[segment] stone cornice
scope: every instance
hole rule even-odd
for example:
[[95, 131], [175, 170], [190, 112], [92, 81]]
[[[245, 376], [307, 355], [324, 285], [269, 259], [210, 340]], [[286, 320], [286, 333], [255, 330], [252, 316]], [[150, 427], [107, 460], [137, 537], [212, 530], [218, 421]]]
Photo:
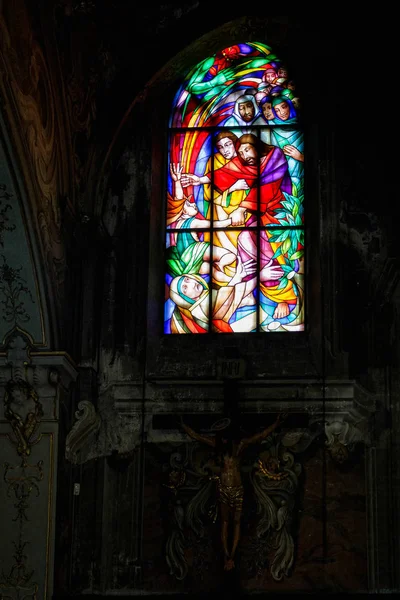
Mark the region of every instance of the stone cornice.
[[46, 367], [50, 369], [56, 370], [59, 375], [60, 382], [65, 389], [68, 389], [71, 382], [76, 380], [78, 375], [77, 367], [75, 363], [68, 353], [60, 351], [55, 352], [31, 352], [30, 354], [32, 367]]
[[[316, 379], [265, 379], [249, 380], [242, 379], [234, 381], [240, 396], [249, 407], [252, 401], [264, 400], [275, 401], [282, 401], [297, 405], [299, 400], [303, 401], [324, 402], [330, 406], [345, 401], [350, 401], [361, 411], [368, 413], [374, 412], [375, 406], [375, 398], [374, 394], [365, 389], [354, 380], [348, 379], [328, 379], [323, 382]], [[123, 406], [125, 402], [168, 403], [183, 402], [194, 399], [205, 401], [218, 401], [223, 399], [223, 380], [213, 379], [204, 380], [172, 379], [159, 379], [148, 381], [144, 384], [140, 381], [133, 381], [113, 382], [99, 392], [102, 399], [110, 399], [116, 409]]]
[[69, 355], [65, 352], [58, 351], [52, 352], [41, 352], [33, 350], [25, 336], [18, 332], [9, 339], [6, 351], [0, 354], [0, 385], [4, 385], [9, 381], [24, 381], [33, 387], [39, 396], [55, 396], [58, 382], [67, 390], [71, 381], [75, 381], [78, 374], [75, 364]]

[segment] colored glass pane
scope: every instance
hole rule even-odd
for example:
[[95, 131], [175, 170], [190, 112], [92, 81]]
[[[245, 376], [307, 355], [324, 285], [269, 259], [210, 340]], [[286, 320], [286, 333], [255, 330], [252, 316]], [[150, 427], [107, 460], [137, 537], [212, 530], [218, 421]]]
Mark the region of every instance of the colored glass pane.
[[301, 331], [304, 327], [304, 139], [295, 87], [285, 67], [267, 45], [251, 42], [226, 48], [198, 64], [188, 73], [176, 95], [171, 113], [167, 172], [165, 333], [235, 333]]

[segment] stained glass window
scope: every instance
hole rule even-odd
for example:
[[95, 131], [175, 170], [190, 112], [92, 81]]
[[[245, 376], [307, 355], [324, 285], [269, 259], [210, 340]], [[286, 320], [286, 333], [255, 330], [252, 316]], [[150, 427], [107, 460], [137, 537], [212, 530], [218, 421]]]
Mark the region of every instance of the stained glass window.
[[187, 75], [174, 99], [169, 126], [165, 236], [166, 251], [164, 329], [165, 334], [183, 334], [275, 332], [296, 332], [304, 330], [304, 142], [300, 116], [301, 110], [295, 84], [290, 78], [286, 67], [265, 44], [250, 42], [226, 48], [195, 66]]

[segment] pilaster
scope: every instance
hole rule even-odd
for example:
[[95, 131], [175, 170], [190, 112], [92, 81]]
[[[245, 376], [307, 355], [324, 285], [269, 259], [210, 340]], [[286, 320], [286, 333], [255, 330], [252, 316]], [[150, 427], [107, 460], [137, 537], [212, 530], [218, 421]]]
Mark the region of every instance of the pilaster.
[[60, 395], [67, 390], [70, 384], [76, 377], [76, 371], [72, 361], [65, 353], [38, 352], [33, 349], [28, 339], [23, 333], [16, 330], [10, 337], [0, 358], [0, 451], [2, 458], [0, 488], [0, 528], [4, 542], [0, 546], [0, 562], [3, 566], [0, 575], [0, 595], [14, 599], [28, 597], [34, 600], [46, 600], [51, 598], [53, 589], [55, 504], [57, 480], [57, 456]]

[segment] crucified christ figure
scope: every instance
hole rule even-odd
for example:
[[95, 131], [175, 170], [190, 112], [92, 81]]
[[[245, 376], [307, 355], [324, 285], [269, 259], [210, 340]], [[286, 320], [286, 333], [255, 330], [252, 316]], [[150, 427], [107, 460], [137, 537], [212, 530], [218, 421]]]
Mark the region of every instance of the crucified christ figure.
[[[240, 467], [241, 455], [244, 449], [251, 444], [260, 442], [268, 437], [283, 421], [287, 415], [280, 413], [274, 423], [262, 431], [250, 437], [237, 440], [228, 428], [221, 432], [222, 437], [219, 442], [217, 435], [210, 436], [199, 434], [181, 420], [182, 427], [191, 438], [212, 447], [216, 450], [221, 463], [220, 474], [215, 478], [217, 482], [217, 496], [221, 520], [221, 538], [224, 554], [224, 570], [231, 571], [235, 565], [234, 561], [236, 549], [239, 543], [244, 490], [242, 482]], [[229, 532], [229, 526], [233, 524], [232, 545], [230, 551], [228, 542]]]

